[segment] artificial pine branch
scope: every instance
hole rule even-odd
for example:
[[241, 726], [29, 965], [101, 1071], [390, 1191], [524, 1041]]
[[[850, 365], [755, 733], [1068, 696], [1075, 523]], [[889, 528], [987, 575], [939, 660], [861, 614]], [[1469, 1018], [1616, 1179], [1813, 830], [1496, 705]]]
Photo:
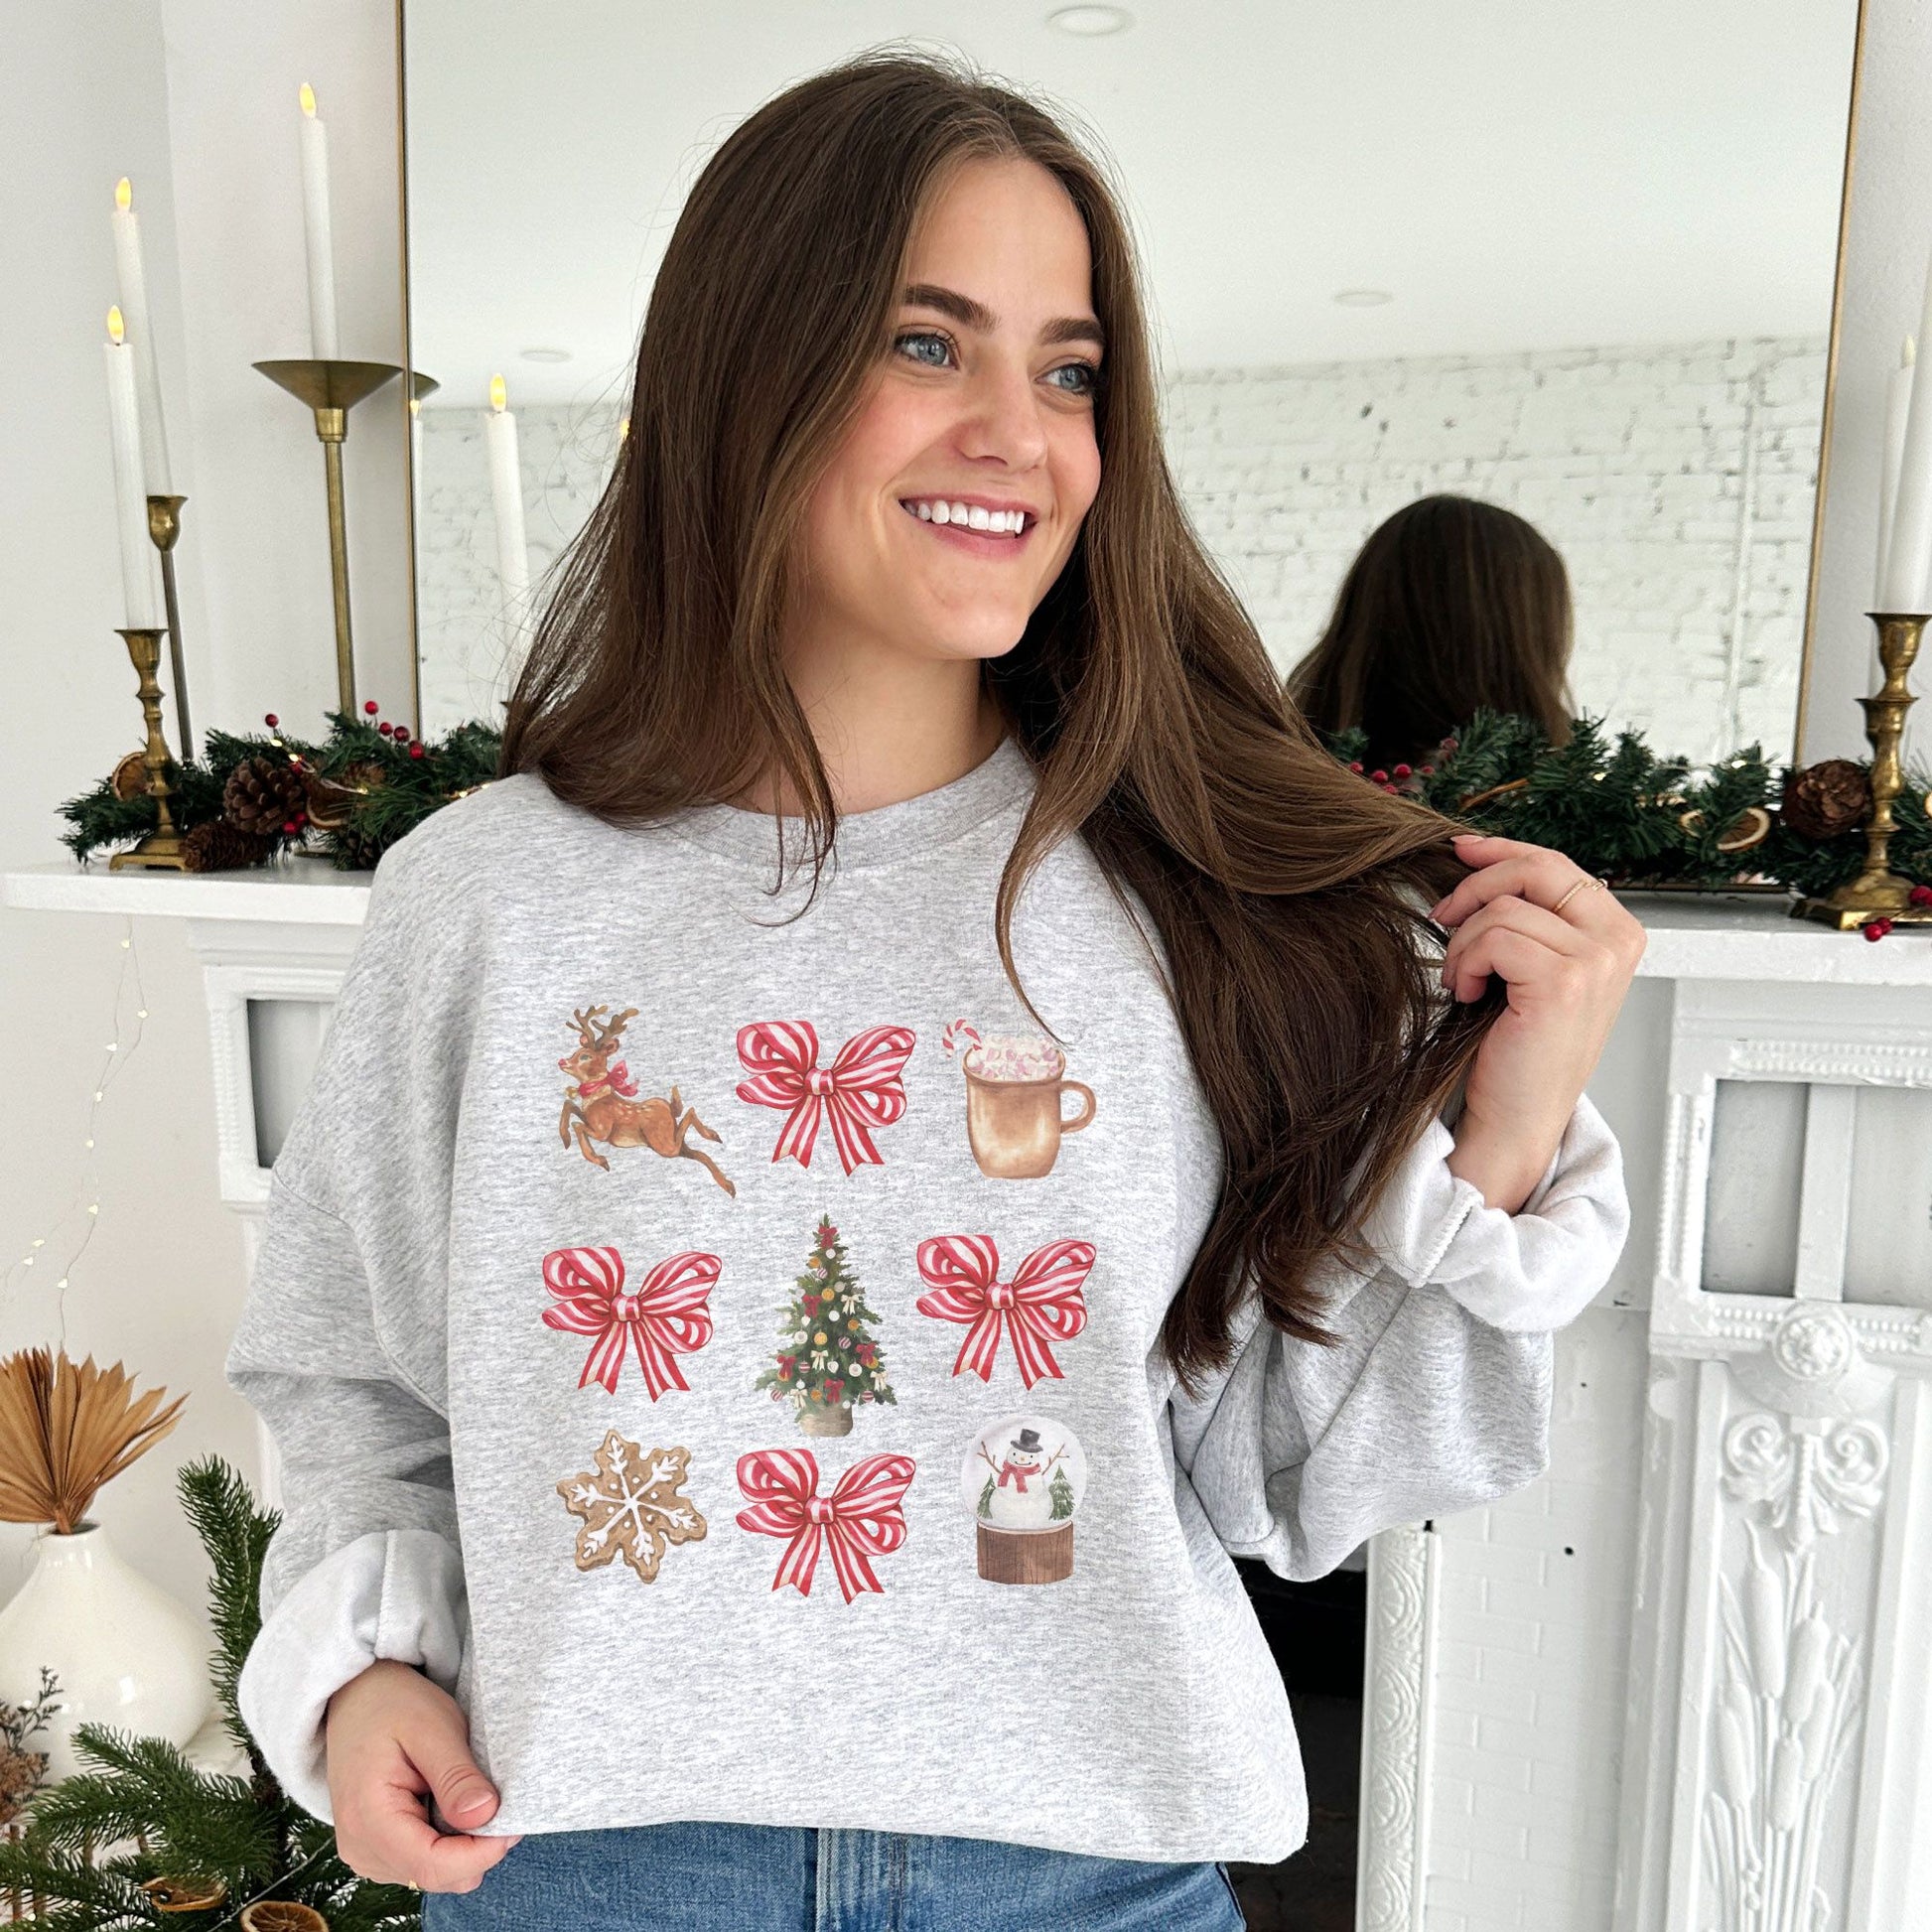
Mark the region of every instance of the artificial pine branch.
[[[1802, 895], [1823, 896], [1856, 876], [1865, 861], [1863, 828], [1817, 840], [1795, 829], [1778, 814], [1783, 791], [1798, 774], [1789, 765], [1776, 775], [1755, 744], [1699, 772], [1683, 758], [1658, 758], [1636, 731], [1621, 731], [1608, 743], [1601, 719], [1574, 719], [1567, 743], [1553, 747], [1532, 719], [1479, 710], [1413, 772], [1360, 772], [1365, 780], [1419, 799], [1470, 829], [1557, 848], [1617, 886], [1687, 885], [1714, 890], [1749, 883], [1776, 883]], [[1895, 801], [1888, 862], [1899, 876], [1932, 888], [1932, 815], [1925, 772], [1912, 770]], [[1322, 735], [1330, 754], [1360, 771], [1361, 732]]]
[[[498, 775], [501, 732], [475, 720], [458, 725], [439, 742], [410, 740], [370, 719], [339, 711], [328, 712], [329, 737], [318, 746], [279, 729], [244, 736], [210, 729], [200, 760], [170, 760], [171, 814], [180, 833], [222, 818], [228, 782], [237, 769], [255, 760], [289, 764], [346, 788], [351, 806], [344, 824], [326, 827], [299, 818], [294, 833], [273, 825], [262, 829], [264, 861], [297, 847], [319, 849], [341, 870], [373, 868], [385, 850], [444, 804]], [[129, 843], [157, 828], [158, 813], [151, 794], [120, 798], [107, 778], [58, 808], [71, 828], [61, 836], [68, 849], [82, 860], [99, 847]]]
[[[89, 1722], [76, 1725], [72, 1740], [82, 1771], [31, 1794], [22, 1810], [23, 1837], [0, 1847], [0, 1886], [51, 1902], [36, 1923], [69, 1932], [96, 1932], [149, 1924], [215, 1932], [235, 1926], [242, 1905], [257, 1899], [283, 1899], [312, 1906], [336, 1932], [401, 1932], [420, 1926], [420, 1896], [409, 1887], [371, 1882], [345, 1865], [336, 1850], [333, 1829], [290, 1800], [264, 1762], [234, 1704], [234, 1681], [259, 1629], [260, 1567], [281, 1515], [259, 1510], [233, 1468], [211, 1455], [177, 1474], [182, 1503], [211, 1560], [210, 1618], [218, 1642], [210, 1675], [228, 1731], [243, 1743], [253, 1775], [205, 1774], [167, 1740], [137, 1736]], [[187, 1877], [219, 1878], [227, 1890], [221, 1906], [163, 1914], [143, 1881]], [[88, 1861], [85, 1846], [115, 1846], [136, 1839], [140, 1851]]]

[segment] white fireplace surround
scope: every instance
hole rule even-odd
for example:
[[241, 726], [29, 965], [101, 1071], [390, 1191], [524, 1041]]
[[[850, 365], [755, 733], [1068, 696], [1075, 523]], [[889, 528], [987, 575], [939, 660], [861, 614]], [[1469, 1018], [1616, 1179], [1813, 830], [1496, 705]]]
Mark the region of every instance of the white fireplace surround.
[[[1638, 983], [1590, 1090], [1622, 1137], [1636, 1219], [1620, 1271], [1559, 1347], [1556, 1449], [1543, 1481], [1483, 1512], [1388, 1531], [1371, 1544], [1358, 1926], [1365, 1932], [1927, 1932], [1932, 1926], [1932, 1719], [1924, 1605], [1932, 1588], [1932, 1140], [1917, 1095], [1932, 1085], [1932, 941], [1905, 930], [1876, 945], [1789, 919], [1780, 898], [1636, 897], [1651, 938]], [[27, 909], [183, 917], [203, 972], [212, 1048], [221, 1197], [244, 1219], [251, 1259], [274, 1152], [307, 1083], [366, 903], [368, 878], [300, 859], [258, 872], [187, 879], [52, 864], [5, 875], [4, 902]], [[279, 1497], [272, 1448], [262, 1436], [262, 1494]]]

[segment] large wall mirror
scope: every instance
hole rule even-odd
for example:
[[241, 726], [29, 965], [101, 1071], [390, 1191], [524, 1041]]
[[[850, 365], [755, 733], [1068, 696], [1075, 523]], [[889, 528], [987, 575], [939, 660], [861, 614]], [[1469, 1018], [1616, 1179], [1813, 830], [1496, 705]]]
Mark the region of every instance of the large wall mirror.
[[[1410, 499], [1441, 489], [1485, 498], [1527, 516], [1565, 555], [1576, 601], [1575, 703], [1698, 760], [1756, 742], [1774, 759], [1792, 755], [1806, 641], [1858, 28], [1858, 0], [1640, 0], [1587, 10], [1476, 0], [1449, 9], [1383, 0], [1135, 0], [1125, 9], [980, 0], [943, 35], [981, 65], [1068, 106], [1103, 144], [1125, 186], [1145, 253], [1166, 390], [1171, 464], [1191, 513], [1285, 670], [1319, 637], [1344, 569], [1374, 526]], [[419, 723], [433, 735], [468, 717], [495, 721], [543, 576], [597, 499], [614, 455], [652, 275], [690, 182], [727, 130], [789, 80], [882, 40], [934, 45], [931, 9], [892, 0], [722, 0], [701, 9], [598, 3], [538, 10], [500, 0], [408, 0], [403, 13], [410, 361], [439, 386], [421, 400], [413, 439]], [[516, 420], [530, 591], [500, 562], [484, 420], [498, 373]]]

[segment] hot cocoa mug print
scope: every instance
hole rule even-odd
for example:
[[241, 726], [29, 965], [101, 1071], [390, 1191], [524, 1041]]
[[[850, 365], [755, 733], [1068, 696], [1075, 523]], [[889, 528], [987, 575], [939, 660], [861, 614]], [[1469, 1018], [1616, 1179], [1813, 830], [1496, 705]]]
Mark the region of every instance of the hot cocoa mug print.
[[[1087, 1127], [1095, 1116], [1095, 1098], [1089, 1086], [1066, 1077], [1065, 1055], [1055, 1043], [1039, 1035], [994, 1035], [982, 1038], [964, 1022], [955, 1022], [944, 1036], [948, 1051], [959, 1050], [965, 1083], [968, 1135], [974, 1158], [982, 1173], [992, 1177], [1023, 1178], [1045, 1176], [1054, 1167], [1063, 1137]], [[1074, 1097], [1077, 1111], [1068, 1117], [1062, 1096]]]

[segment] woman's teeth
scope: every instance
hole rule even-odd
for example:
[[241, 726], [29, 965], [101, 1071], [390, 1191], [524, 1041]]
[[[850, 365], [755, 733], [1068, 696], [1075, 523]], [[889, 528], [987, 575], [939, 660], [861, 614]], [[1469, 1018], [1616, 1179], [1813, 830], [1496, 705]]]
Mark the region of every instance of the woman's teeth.
[[961, 524], [972, 530], [990, 534], [1020, 535], [1026, 530], [1028, 513], [1021, 510], [990, 510], [983, 506], [935, 499], [900, 499], [903, 507], [921, 519], [943, 525], [950, 523]]

